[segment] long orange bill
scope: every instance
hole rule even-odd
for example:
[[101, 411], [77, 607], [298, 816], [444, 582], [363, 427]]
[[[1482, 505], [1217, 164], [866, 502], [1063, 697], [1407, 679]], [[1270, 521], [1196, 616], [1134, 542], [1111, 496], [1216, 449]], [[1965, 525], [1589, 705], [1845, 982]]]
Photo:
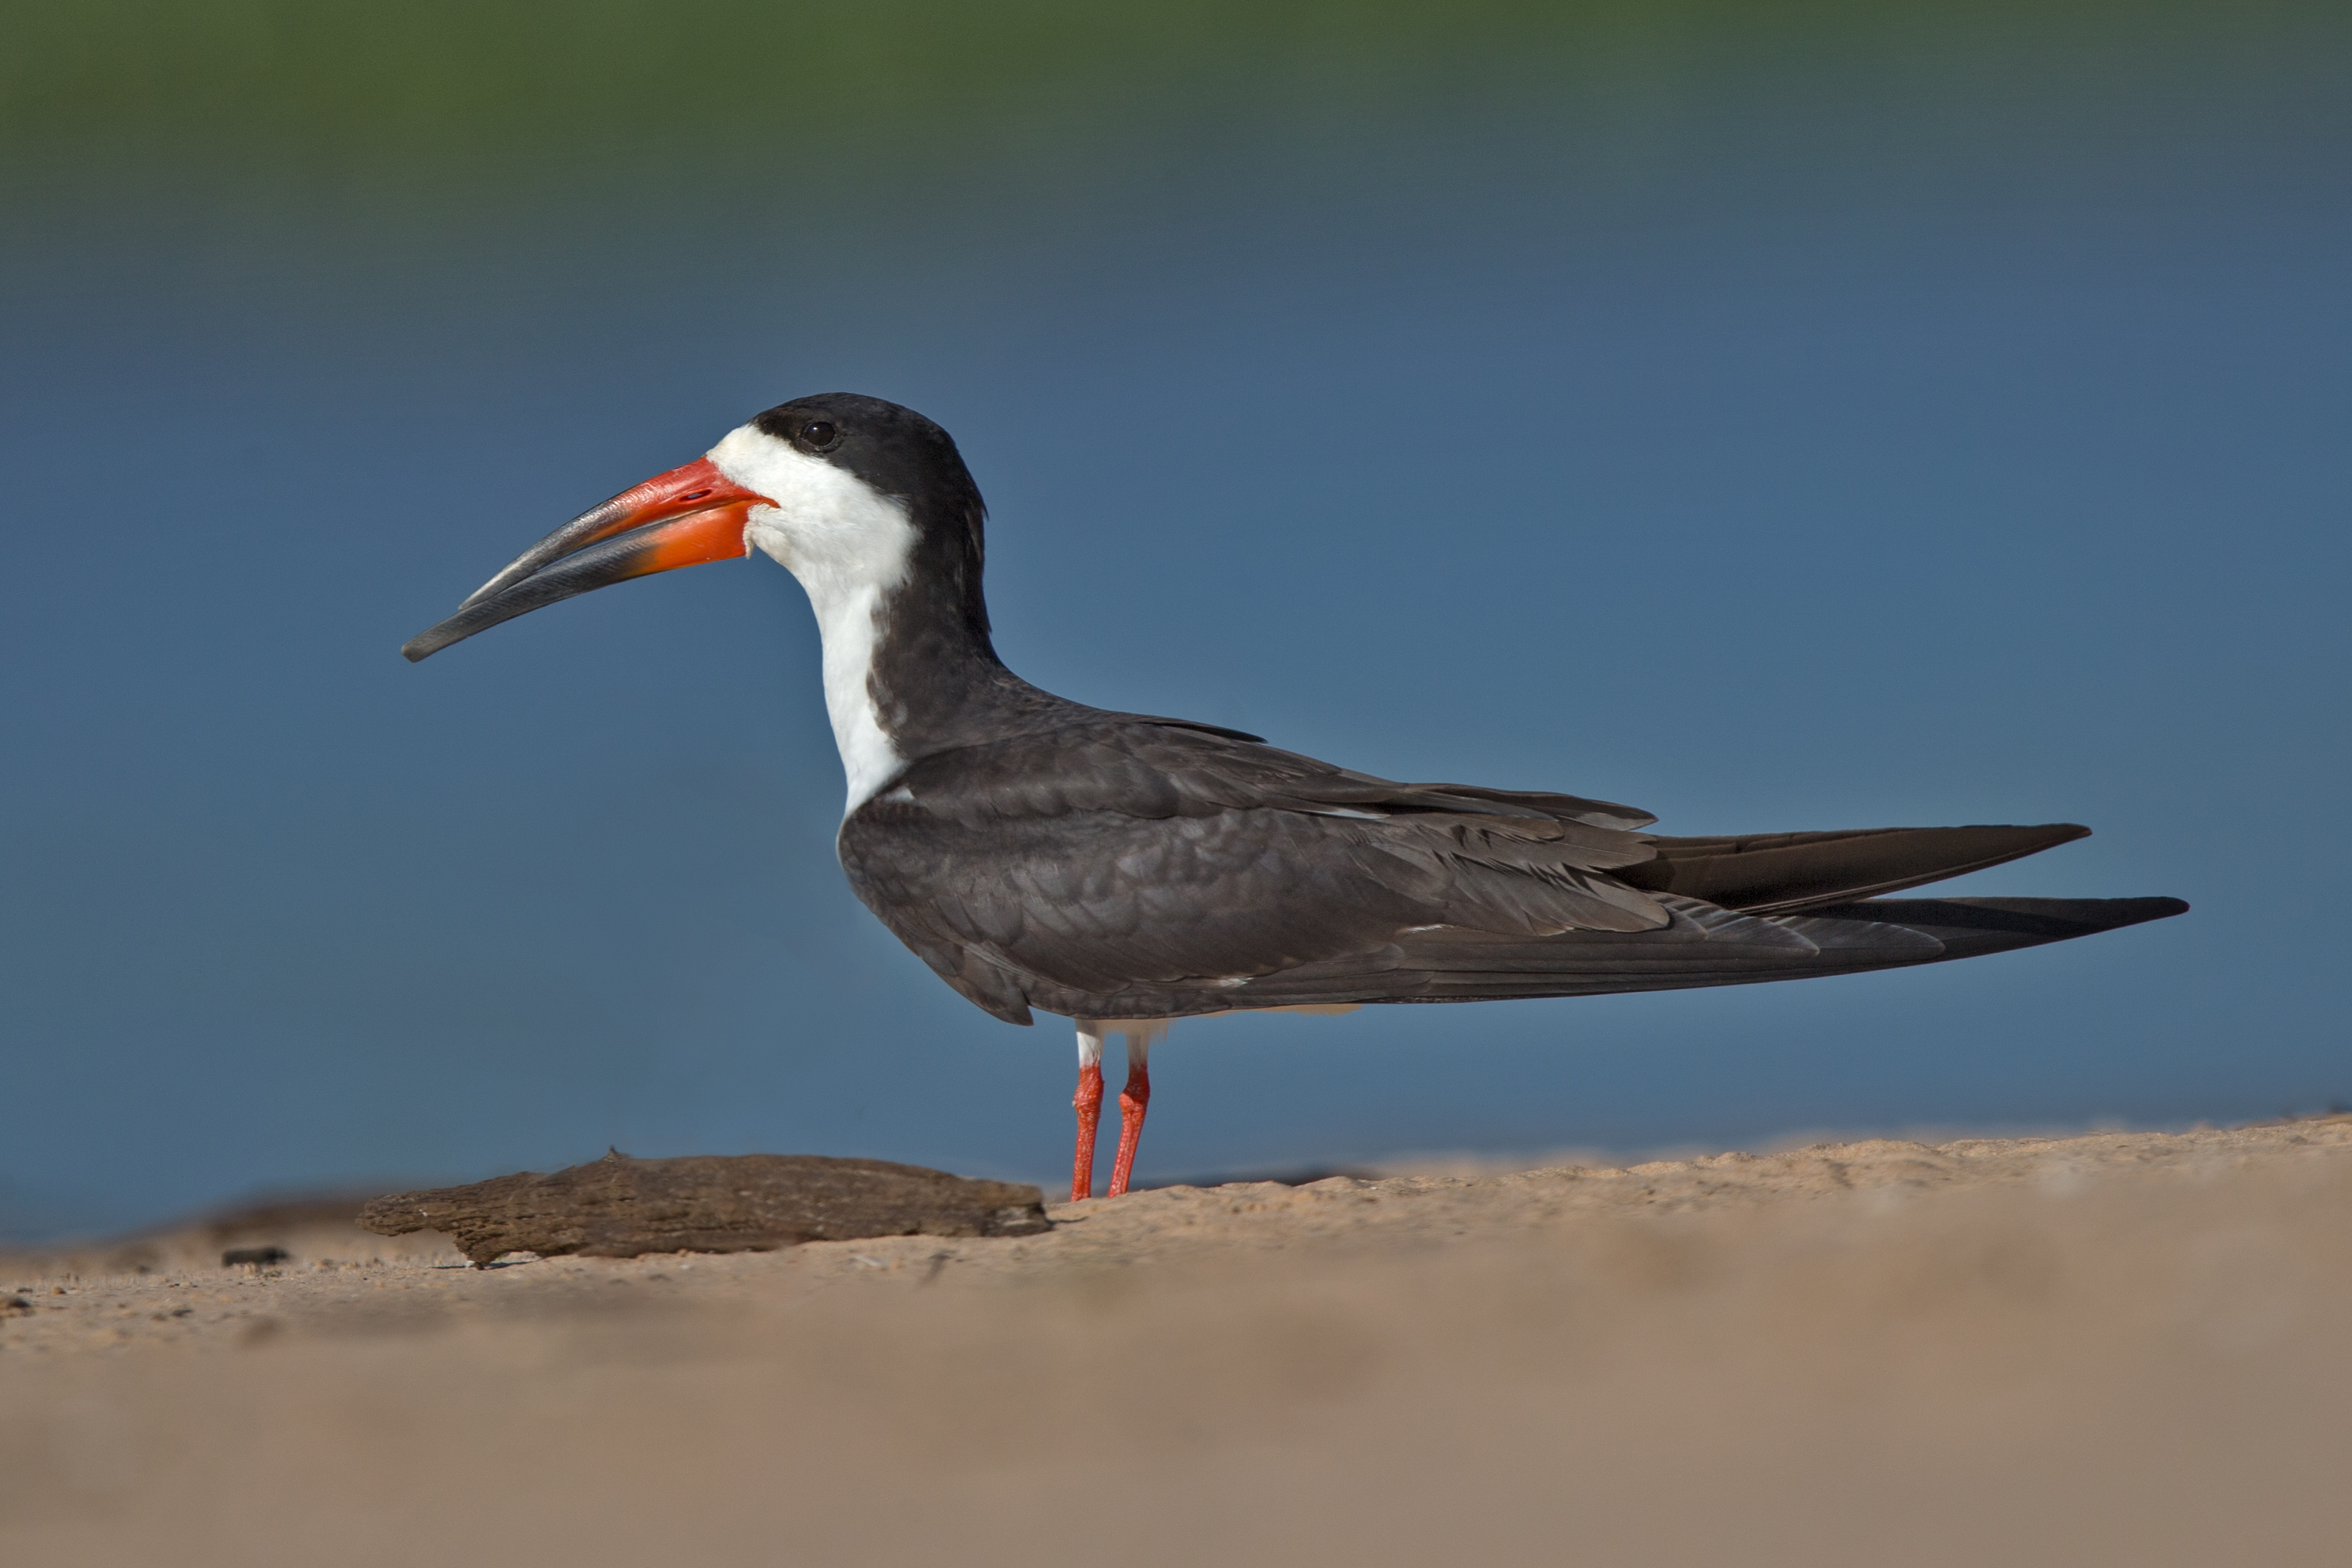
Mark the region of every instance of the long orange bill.
[[413, 663], [488, 627], [551, 603], [635, 577], [706, 563], [743, 557], [751, 552], [746, 533], [750, 510], [766, 499], [728, 480], [706, 458], [655, 477], [593, 509], [550, 534], [465, 601], [458, 613], [405, 643], [401, 651]]

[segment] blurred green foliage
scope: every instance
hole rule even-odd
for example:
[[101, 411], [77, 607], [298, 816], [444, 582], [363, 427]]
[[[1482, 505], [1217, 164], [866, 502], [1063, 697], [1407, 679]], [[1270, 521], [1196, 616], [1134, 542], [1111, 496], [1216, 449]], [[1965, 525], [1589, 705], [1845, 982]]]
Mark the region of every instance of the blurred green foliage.
[[1253, 124], [1349, 120], [1418, 103], [1520, 104], [1546, 113], [1642, 96], [1671, 101], [1759, 65], [1837, 69], [1890, 96], [1925, 89], [1957, 69], [2031, 82], [2035, 92], [2095, 96], [2105, 61], [2149, 45], [2211, 65], [2251, 38], [2277, 58], [2280, 41], [2316, 26], [2341, 41], [2344, 7], [2258, 0], [874, 0], [859, 5], [761, 0], [0, 0], [0, 181], [62, 185], [101, 167], [236, 177], [441, 185], [590, 175], [621, 160], [837, 172], [886, 163], [947, 170], [1006, 152], [1147, 135], [1245, 135]]

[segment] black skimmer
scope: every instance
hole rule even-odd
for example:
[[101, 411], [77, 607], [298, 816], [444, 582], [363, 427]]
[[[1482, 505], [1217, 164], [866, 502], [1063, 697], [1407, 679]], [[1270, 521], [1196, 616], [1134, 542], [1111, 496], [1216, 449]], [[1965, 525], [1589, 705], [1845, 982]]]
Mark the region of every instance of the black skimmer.
[[1106, 1037], [1122, 1035], [1129, 1064], [1109, 1195], [1126, 1191], [1150, 1097], [1149, 1049], [1171, 1019], [1222, 1012], [1562, 996], [1792, 979], [1946, 961], [2063, 940], [2184, 912], [2178, 899], [1889, 899], [1884, 895], [2008, 861], [2085, 835], [2077, 825], [1877, 829], [1702, 837], [1649, 836], [1650, 813], [1570, 795], [1457, 784], [1397, 783], [1280, 750], [1254, 735], [1213, 724], [1101, 710], [1051, 695], [1011, 673], [993, 651], [982, 588], [984, 502], [950, 435], [919, 413], [867, 396], [833, 394], [786, 402], [726, 435], [706, 456], [614, 497], [550, 534], [402, 651], [412, 662], [526, 611], [633, 577], [764, 551], [805, 587], [822, 631], [824, 689], [848, 786], [837, 853], [856, 896], [949, 984], [992, 1016], [1026, 1026], [1035, 1008], [1076, 1020], [1080, 1064], [1073, 1198], [1090, 1196]]

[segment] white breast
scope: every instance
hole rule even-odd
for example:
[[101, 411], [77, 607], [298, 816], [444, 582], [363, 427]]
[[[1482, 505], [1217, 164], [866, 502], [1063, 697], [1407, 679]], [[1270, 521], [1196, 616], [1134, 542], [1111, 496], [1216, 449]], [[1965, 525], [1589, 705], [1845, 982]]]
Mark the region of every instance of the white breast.
[[854, 475], [747, 425], [729, 434], [708, 456], [724, 476], [775, 502], [751, 510], [750, 541], [793, 573], [808, 595], [821, 631], [825, 701], [847, 782], [846, 816], [873, 796], [906, 764], [876, 709], [869, 680], [880, 632], [879, 615], [886, 602], [907, 580], [915, 534], [903, 502], [877, 492]]

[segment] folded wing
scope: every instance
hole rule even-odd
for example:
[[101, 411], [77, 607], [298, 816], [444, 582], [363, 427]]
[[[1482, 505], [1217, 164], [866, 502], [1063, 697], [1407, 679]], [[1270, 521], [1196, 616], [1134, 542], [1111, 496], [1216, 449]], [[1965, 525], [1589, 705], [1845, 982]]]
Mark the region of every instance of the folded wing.
[[1710, 838], [1658, 838], [1635, 831], [1654, 819], [1633, 808], [1570, 795], [1381, 780], [1225, 733], [1127, 715], [921, 759], [842, 826], [841, 858], [860, 898], [950, 984], [992, 1014], [1025, 1024], [1032, 1006], [1085, 1016], [1154, 1016], [1300, 1004], [1469, 1000], [1736, 984], [1916, 963], [2050, 941], [2179, 911], [2175, 900], [1884, 900], [1874, 896], [2012, 859], [2085, 834], [2075, 826], [1869, 830]]
[[1984, 826], [1935, 828], [1887, 828], [1712, 837], [1654, 837], [1656, 858], [1621, 873], [1622, 880], [1653, 892], [1672, 893], [1754, 913], [1792, 913], [1911, 888], [2005, 863], [2089, 835], [2090, 829], [2072, 823], [2032, 826]]

